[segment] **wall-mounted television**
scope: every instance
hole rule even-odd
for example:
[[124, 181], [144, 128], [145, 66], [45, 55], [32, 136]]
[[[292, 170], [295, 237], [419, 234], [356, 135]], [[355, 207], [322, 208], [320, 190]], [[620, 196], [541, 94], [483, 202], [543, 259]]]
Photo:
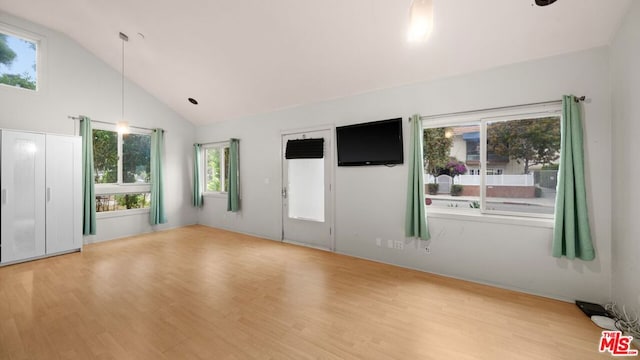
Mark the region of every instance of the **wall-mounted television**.
[[403, 164], [403, 143], [402, 118], [400, 118], [336, 127], [338, 166], [388, 165]]

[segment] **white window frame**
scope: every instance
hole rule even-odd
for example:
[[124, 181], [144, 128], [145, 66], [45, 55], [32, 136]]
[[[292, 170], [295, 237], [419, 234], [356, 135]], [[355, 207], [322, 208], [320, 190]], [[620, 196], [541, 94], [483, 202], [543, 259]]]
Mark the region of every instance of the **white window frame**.
[[224, 188], [226, 178], [225, 177], [224, 170], [227, 165], [224, 160], [224, 149], [230, 147], [230, 143], [231, 142], [227, 141], [220, 142], [210, 143], [201, 146], [201, 165], [202, 173], [203, 195], [208, 196], [218, 196], [225, 197], [228, 195], [228, 191], [208, 191], [207, 188], [207, 149], [219, 149], [221, 154], [220, 165], [220, 178], [221, 188], [225, 189]]
[[0, 88], [16, 89], [19, 91], [25, 91], [35, 93], [43, 92], [42, 91], [46, 82], [45, 79], [45, 72], [44, 70], [47, 59], [47, 39], [43, 36], [7, 23], [0, 22], [0, 33], [19, 38], [36, 44], [36, 89], [34, 90], [4, 84], [0, 84]]
[[[118, 157], [117, 172], [117, 183], [105, 184], [101, 184], [95, 183], [95, 191], [96, 195], [111, 195], [131, 193], [143, 193], [151, 191], [151, 182], [142, 184], [134, 183], [123, 183], [123, 167], [122, 163], [123, 153], [123, 133], [117, 131], [116, 125], [99, 123], [93, 123], [93, 130], [103, 130], [116, 132], [117, 136], [117, 153]], [[151, 135], [153, 131], [149, 130], [139, 129], [135, 128], [128, 133], [132, 134]]]
[[487, 173], [482, 169], [487, 169], [487, 145], [486, 136], [487, 124], [500, 121], [509, 121], [548, 117], [559, 117], [562, 125], [562, 105], [559, 101], [551, 103], [519, 106], [508, 107], [492, 110], [483, 110], [454, 114], [426, 117], [422, 121], [422, 129], [456, 126], [463, 126], [471, 124], [476, 124], [480, 126], [480, 193], [479, 197], [480, 209], [454, 208], [428, 208], [429, 216], [442, 217], [446, 218], [460, 215], [470, 220], [504, 223], [515, 223], [539, 227], [552, 227], [554, 215], [504, 211], [488, 210], [486, 206], [486, 179]]

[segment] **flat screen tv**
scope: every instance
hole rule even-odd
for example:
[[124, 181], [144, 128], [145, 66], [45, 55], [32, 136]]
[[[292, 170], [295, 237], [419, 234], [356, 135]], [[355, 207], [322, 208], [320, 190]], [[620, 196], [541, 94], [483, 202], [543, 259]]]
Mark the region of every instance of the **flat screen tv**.
[[338, 162], [338, 166], [388, 165], [403, 164], [403, 145], [402, 122], [401, 118], [392, 119], [358, 124], [339, 127], [336, 128]]

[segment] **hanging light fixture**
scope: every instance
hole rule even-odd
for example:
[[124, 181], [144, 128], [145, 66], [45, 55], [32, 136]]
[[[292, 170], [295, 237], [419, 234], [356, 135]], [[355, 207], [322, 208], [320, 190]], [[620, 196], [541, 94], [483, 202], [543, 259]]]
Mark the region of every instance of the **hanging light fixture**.
[[121, 93], [122, 97], [121, 102], [121, 119], [116, 124], [117, 133], [126, 134], [130, 132], [128, 123], [125, 119], [124, 115], [125, 109], [125, 56], [125, 42], [128, 42], [128, 36], [120, 31], [119, 36], [122, 43], [122, 60], [121, 83]]
[[431, 33], [433, 29], [433, 0], [413, 0], [410, 7], [410, 16], [408, 36], [408, 42], [416, 42], [425, 41]]

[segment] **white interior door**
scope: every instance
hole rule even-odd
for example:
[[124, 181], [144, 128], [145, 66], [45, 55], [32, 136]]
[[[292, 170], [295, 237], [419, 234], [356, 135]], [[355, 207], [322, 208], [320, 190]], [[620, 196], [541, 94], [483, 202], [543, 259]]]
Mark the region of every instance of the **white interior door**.
[[[333, 195], [332, 191], [333, 167], [333, 156], [332, 133], [331, 129], [292, 133], [282, 135], [283, 182], [282, 201], [283, 219], [283, 241], [330, 250], [334, 250], [333, 235]], [[285, 155], [288, 141], [292, 140], [315, 139], [324, 139], [323, 158], [286, 159]]]
[[81, 164], [81, 138], [76, 137], [53, 135], [46, 134], [47, 159], [46, 167], [46, 253], [51, 254], [80, 248], [82, 244], [82, 205]]
[[2, 131], [1, 198], [1, 239], [2, 243], [0, 260], [4, 263], [45, 255], [45, 136], [41, 134], [26, 133], [9, 131]]

